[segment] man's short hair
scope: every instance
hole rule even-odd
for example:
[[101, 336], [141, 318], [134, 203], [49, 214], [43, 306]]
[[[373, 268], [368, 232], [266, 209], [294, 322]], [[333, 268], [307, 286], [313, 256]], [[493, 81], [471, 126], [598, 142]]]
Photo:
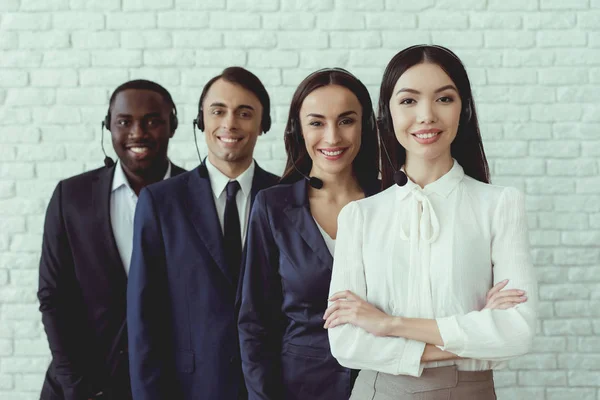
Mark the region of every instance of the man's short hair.
[[231, 83], [236, 84], [253, 93], [259, 100], [263, 108], [261, 122], [261, 130], [266, 133], [270, 128], [271, 124], [270, 109], [270, 99], [267, 91], [263, 84], [257, 76], [244, 68], [235, 66], [224, 69], [220, 75], [214, 77], [208, 81], [204, 87], [199, 100], [198, 109], [198, 120], [203, 122], [202, 110], [202, 106], [205, 98], [210, 88], [217, 80], [222, 79]]

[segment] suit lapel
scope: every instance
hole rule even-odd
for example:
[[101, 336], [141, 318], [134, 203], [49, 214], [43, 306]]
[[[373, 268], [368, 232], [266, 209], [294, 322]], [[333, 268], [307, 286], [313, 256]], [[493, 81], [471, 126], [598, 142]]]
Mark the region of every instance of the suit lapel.
[[192, 171], [188, 184], [188, 190], [190, 194], [188, 198], [188, 208], [190, 212], [190, 216], [193, 226], [200, 237], [217, 265], [222, 271], [228, 280], [232, 283], [232, 277], [224, 257], [222, 230], [221, 229], [217, 214], [209, 178], [200, 176], [199, 167]]
[[310, 210], [307, 194], [307, 185], [306, 180], [302, 179], [292, 185], [293, 198], [291, 203], [284, 211], [293, 226], [298, 232], [304, 240], [327, 268], [332, 269], [333, 259], [328, 249], [321, 233], [314, 220]]
[[117, 282], [125, 284], [127, 279], [122, 261], [119, 254], [111, 223], [110, 208], [110, 203], [112, 184], [114, 174], [115, 166], [102, 170], [93, 185], [92, 190], [93, 208], [95, 211], [96, 226], [92, 229], [98, 229], [100, 240], [97, 241], [97, 246], [102, 247], [102, 253], [106, 254], [109, 261], [107, 267], [107, 273], [113, 274], [119, 281]]
[[[93, 210], [95, 210], [95, 223], [94, 227], [99, 233], [99, 237], [103, 239], [97, 241], [97, 246], [102, 247], [102, 254], [106, 254], [108, 262], [105, 272], [118, 279], [118, 283], [122, 283], [126, 286], [127, 278], [115, 239], [111, 222], [110, 207], [110, 202], [112, 191], [112, 185], [116, 164], [112, 167], [101, 170], [94, 180], [92, 188], [92, 194]], [[172, 163], [172, 175], [173, 177], [186, 171]]]

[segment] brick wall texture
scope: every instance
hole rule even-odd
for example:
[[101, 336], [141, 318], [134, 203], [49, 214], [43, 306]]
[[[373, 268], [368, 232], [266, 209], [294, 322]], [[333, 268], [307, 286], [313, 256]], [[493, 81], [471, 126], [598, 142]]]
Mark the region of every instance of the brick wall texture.
[[[270, 133], [259, 138], [255, 157], [264, 168], [281, 174], [284, 164], [283, 130], [293, 90], [307, 74], [321, 67], [346, 67], [366, 83], [375, 102], [384, 68], [393, 55], [410, 44], [428, 43], [447, 45], [463, 59], [470, 75], [494, 183], [514, 186], [526, 192], [532, 254], [540, 284], [540, 317], [533, 353], [511, 361], [509, 368], [495, 373], [499, 399], [554, 400], [563, 399], [600, 400], [600, 0], [0, 0], [0, 398], [4, 400], [36, 399], [50, 355], [36, 299], [38, 265], [45, 207], [58, 180], [102, 165], [100, 120], [105, 116], [109, 94], [119, 84], [134, 77], [156, 80], [171, 91], [179, 110], [181, 124], [170, 146], [170, 159], [190, 169], [197, 165], [192, 129], [198, 98], [206, 80], [230, 65], [242, 65], [260, 76], [272, 96], [274, 125]], [[107, 134], [103, 143], [113, 152]], [[200, 135], [201, 152], [206, 148]]]

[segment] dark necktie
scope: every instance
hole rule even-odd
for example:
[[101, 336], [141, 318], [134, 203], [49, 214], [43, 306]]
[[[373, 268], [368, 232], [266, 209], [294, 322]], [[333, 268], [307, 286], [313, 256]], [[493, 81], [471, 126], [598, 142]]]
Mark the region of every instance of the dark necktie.
[[224, 217], [224, 244], [225, 258], [228, 265], [229, 269], [232, 274], [234, 284], [237, 285], [237, 281], [239, 273], [241, 261], [242, 245], [240, 222], [236, 201], [236, 195], [240, 187], [238, 181], [230, 181], [226, 187], [227, 196]]

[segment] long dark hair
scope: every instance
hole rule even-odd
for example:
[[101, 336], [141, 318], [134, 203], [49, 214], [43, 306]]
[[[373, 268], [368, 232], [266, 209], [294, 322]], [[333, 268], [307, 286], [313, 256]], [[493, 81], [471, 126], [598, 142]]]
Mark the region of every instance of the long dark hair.
[[457, 56], [450, 50], [442, 46], [418, 45], [404, 49], [394, 56], [387, 66], [382, 81], [380, 91], [378, 113], [378, 123], [380, 139], [388, 150], [392, 165], [388, 162], [387, 157], [382, 160], [382, 186], [384, 190], [394, 183], [393, 177], [394, 171], [399, 169], [406, 162], [406, 151], [400, 144], [395, 136], [390, 109], [390, 101], [395, 86], [401, 75], [414, 65], [427, 62], [435, 64], [444, 70], [457, 87], [462, 103], [462, 108], [457, 135], [451, 146], [451, 154], [463, 168], [466, 174], [475, 179], [490, 184], [489, 168], [482, 143], [478, 121], [470, 83], [465, 67]]
[[362, 122], [361, 145], [358, 153], [352, 163], [354, 173], [360, 186], [364, 189], [373, 186], [378, 176], [379, 151], [375, 119], [372, 104], [368, 90], [360, 80], [346, 70], [339, 68], [329, 68], [312, 73], [300, 83], [293, 96], [291, 103], [284, 137], [287, 159], [285, 171], [280, 183], [292, 183], [304, 178], [294, 167], [294, 163], [303, 174], [308, 175], [312, 167], [312, 161], [307, 151], [300, 124], [300, 109], [304, 100], [310, 93], [319, 88], [330, 85], [337, 85], [347, 88], [356, 96], [362, 108]]

